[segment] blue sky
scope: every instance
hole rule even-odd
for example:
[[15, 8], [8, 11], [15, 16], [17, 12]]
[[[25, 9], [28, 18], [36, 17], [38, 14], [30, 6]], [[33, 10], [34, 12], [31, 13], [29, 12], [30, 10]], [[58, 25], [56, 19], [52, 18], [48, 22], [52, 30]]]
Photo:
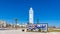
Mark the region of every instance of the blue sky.
[[0, 21], [2, 19], [8, 21], [12, 23], [13, 20], [14, 22], [14, 18], [18, 18], [19, 23], [22, 22], [23, 23], [27, 22], [29, 18], [28, 19], [29, 15], [28, 16], [29, 13], [29, 8], [32, 7], [34, 11], [34, 22], [36, 22], [36, 19], [39, 18], [40, 19], [40, 23], [48, 23], [50, 25], [60, 26], [60, 0], [0, 0]]

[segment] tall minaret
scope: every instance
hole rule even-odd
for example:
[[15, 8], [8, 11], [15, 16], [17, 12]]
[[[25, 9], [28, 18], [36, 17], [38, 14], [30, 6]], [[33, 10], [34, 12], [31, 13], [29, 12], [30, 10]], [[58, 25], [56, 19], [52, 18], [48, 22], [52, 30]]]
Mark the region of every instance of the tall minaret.
[[33, 20], [34, 22], [33, 17], [33, 11], [32, 7], [30, 7], [29, 14], [29, 23], [32, 24], [34, 23]]

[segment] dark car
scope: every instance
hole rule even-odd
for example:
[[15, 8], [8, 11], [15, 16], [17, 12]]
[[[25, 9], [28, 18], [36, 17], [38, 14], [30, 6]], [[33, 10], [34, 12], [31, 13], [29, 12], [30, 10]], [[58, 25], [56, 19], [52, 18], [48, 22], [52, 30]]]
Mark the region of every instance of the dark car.
[[22, 31], [25, 31], [23, 28]]

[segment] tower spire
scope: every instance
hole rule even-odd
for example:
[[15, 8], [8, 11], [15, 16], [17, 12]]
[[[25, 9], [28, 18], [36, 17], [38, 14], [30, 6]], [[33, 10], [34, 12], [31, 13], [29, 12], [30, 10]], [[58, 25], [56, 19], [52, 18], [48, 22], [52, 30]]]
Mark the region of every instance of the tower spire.
[[29, 14], [29, 23], [33, 24], [33, 11], [32, 7], [30, 7]]

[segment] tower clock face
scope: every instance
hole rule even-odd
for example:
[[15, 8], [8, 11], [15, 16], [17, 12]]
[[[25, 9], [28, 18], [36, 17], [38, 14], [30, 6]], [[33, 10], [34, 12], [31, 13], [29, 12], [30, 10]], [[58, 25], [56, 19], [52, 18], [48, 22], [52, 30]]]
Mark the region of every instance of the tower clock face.
[[29, 10], [29, 13], [32, 14], [33, 12], [33, 10]]

